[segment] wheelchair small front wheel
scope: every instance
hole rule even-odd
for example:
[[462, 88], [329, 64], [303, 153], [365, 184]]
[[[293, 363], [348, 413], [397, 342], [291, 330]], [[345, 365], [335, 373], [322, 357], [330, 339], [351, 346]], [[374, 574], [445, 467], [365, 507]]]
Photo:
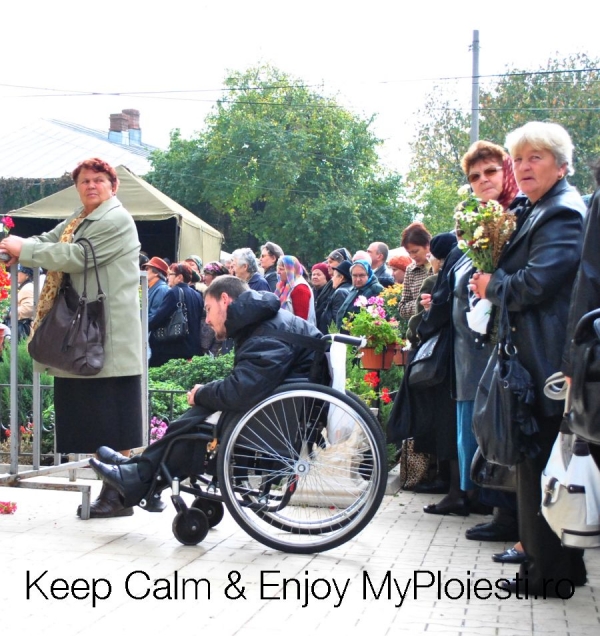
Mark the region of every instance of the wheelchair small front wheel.
[[212, 528], [218, 525], [222, 520], [224, 516], [224, 506], [222, 502], [205, 499], [199, 496], [195, 498], [194, 502], [192, 503], [192, 507], [203, 511], [207, 518], [209, 523], [209, 527]]
[[178, 512], [173, 521], [172, 528], [173, 533], [176, 539], [184, 545], [196, 545], [202, 541], [207, 535], [209, 530], [209, 520], [203, 511], [193, 507]]
[[343, 544], [361, 531], [374, 516], [383, 498], [387, 480], [385, 443], [382, 429], [369, 410], [356, 397], [345, 395], [328, 387], [307, 383], [282, 385], [274, 394], [246, 413], [227, 422], [220, 443], [217, 466], [219, 483], [224, 502], [236, 522], [251, 536], [265, 545], [285, 552], [307, 554], [328, 550]]

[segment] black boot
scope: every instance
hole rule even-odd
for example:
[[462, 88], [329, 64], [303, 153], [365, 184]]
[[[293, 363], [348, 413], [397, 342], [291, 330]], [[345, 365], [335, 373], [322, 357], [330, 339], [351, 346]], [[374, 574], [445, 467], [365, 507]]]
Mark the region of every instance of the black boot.
[[94, 458], [90, 458], [90, 466], [103, 481], [109, 486], [117, 490], [124, 500], [124, 506], [128, 507], [136, 505], [143, 499], [150, 489], [150, 484], [142, 481], [139, 474], [137, 463], [128, 463], [115, 466], [111, 466], [103, 463]]
[[[121, 497], [116, 489], [103, 482], [101, 491], [97, 499], [90, 504], [90, 518], [110, 518], [134, 515], [134, 511], [132, 507], [125, 507]], [[77, 515], [81, 517], [82, 505], [77, 507]]]
[[495, 508], [493, 517], [490, 522], [475, 526], [466, 530], [465, 535], [467, 539], [479, 541], [508, 541], [515, 542], [519, 540], [518, 522], [516, 512], [507, 508]]

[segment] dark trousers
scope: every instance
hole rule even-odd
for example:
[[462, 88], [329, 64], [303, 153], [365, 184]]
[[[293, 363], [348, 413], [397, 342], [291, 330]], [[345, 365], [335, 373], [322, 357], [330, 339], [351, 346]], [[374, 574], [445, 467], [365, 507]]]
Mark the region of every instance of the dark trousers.
[[[204, 407], [193, 406], [180, 417], [169, 425], [167, 432], [161, 439], [148, 446], [141, 455], [135, 458], [140, 479], [145, 483], [149, 483], [153, 478], [165, 454], [166, 449], [172, 441], [185, 434], [196, 432], [197, 428], [211, 412]], [[183, 440], [179, 442], [175, 441], [167, 456], [165, 463], [172, 477], [185, 478], [201, 471], [202, 465], [206, 452], [206, 441], [194, 442], [190, 440]]]
[[538, 418], [540, 452], [537, 457], [525, 461], [517, 465], [517, 498], [520, 539], [529, 560], [521, 566], [520, 574], [529, 581], [529, 593], [544, 593], [544, 587], [551, 596], [555, 583], [562, 579], [566, 579], [574, 585], [584, 585], [586, 578], [586, 571], [583, 559], [583, 550], [563, 547], [558, 537], [550, 528], [541, 514], [541, 474], [547, 463], [554, 442], [558, 434], [562, 417]]

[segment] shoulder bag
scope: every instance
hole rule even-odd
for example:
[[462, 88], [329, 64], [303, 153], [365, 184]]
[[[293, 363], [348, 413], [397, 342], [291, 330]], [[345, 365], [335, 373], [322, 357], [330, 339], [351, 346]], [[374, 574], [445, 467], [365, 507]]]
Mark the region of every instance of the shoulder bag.
[[600, 444], [600, 308], [583, 315], [577, 325], [574, 335], [571, 357], [573, 373], [567, 408], [567, 422], [569, 430], [581, 438], [591, 443]]
[[175, 311], [171, 316], [167, 325], [163, 327], [158, 328], [152, 332], [154, 340], [158, 342], [175, 342], [183, 339], [189, 335], [189, 328], [187, 311], [187, 307], [184, 300], [183, 290], [178, 286], [179, 298]]
[[471, 479], [477, 486], [505, 492], [516, 492], [516, 468], [492, 463], [486, 460], [478, 446], [473, 458], [470, 469], [470, 475]]
[[588, 444], [575, 436], [560, 432], [555, 442], [547, 464], [541, 476], [542, 499], [541, 512], [548, 524], [561, 541], [564, 546], [576, 548], [589, 548], [600, 547], [600, 471], [589, 451]]
[[[77, 242], [83, 244], [84, 252], [84, 285], [82, 295], [78, 294], [72, 285], [70, 276], [65, 274], [52, 307], [35, 331], [33, 337], [28, 345], [29, 354], [39, 363], [74, 375], [91, 376], [98, 374], [104, 366], [105, 314], [104, 304], [105, 296], [101, 287], [95, 253], [92, 243], [87, 238], [81, 238]], [[88, 301], [87, 291], [88, 249], [92, 256], [98, 289], [96, 300]]]
[[444, 381], [450, 368], [451, 340], [451, 335], [448, 329], [444, 328], [419, 346], [409, 366], [408, 384], [412, 388], [425, 388], [437, 385]]
[[534, 434], [538, 432], [538, 427], [532, 412], [534, 400], [534, 385], [532, 377], [518, 359], [518, 351], [511, 338], [511, 329], [507, 308], [503, 301], [500, 313], [499, 338], [478, 386], [475, 399], [472, 425], [475, 436], [484, 457], [490, 462], [506, 466], [513, 466], [523, 461], [528, 457], [535, 457], [539, 452], [539, 447], [534, 440]]

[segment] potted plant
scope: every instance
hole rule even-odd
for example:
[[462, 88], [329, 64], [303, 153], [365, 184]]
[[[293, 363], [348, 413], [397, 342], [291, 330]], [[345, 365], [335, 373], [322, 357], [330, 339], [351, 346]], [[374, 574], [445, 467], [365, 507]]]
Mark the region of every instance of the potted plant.
[[403, 290], [403, 284], [399, 283], [395, 284], [384, 289], [379, 295], [383, 300], [383, 307], [389, 320], [396, 320], [399, 339], [393, 362], [398, 366], [404, 366], [406, 362], [406, 351], [404, 351], [404, 347], [406, 339], [406, 334], [408, 326], [408, 320], [400, 316], [399, 308]]
[[378, 296], [367, 299], [363, 296], [359, 296], [355, 302], [358, 312], [351, 314], [344, 319], [343, 326], [348, 333], [353, 336], [366, 338], [367, 344], [363, 351], [363, 356], [361, 360], [363, 367], [369, 369], [379, 369], [390, 368], [399, 341], [398, 322], [394, 319], [389, 319], [383, 307], [384, 299]]

